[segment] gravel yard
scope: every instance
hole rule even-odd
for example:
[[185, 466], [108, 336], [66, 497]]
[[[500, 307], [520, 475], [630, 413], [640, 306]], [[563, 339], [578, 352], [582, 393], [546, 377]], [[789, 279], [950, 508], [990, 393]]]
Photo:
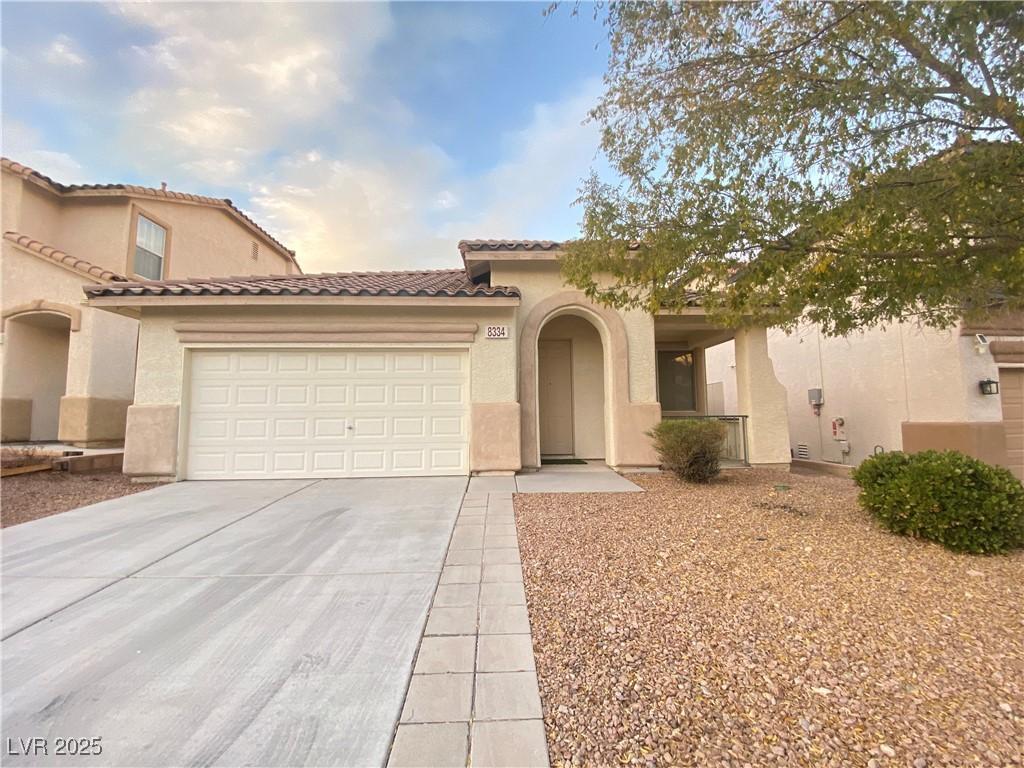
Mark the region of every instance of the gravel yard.
[[6, 527], [66, 511], [90, 504], [139, 492], [154, 487], [152, 483], [134, 483], [119, 472], [75, 473], [47, 471], [4, 478], [0, 483], [0, 527]]
[[1024, 765], [1024, 552], [998, 557], [957, 556], [936, 545], [888, 535], [859, 509], [851, 480], [760, 470], [729, 471], [708, 488], [687, 485], [665, 475], [630, 475], [648, 493], [516, 495], [515, 508], [552, 765], [771, 765], [847, 766]]

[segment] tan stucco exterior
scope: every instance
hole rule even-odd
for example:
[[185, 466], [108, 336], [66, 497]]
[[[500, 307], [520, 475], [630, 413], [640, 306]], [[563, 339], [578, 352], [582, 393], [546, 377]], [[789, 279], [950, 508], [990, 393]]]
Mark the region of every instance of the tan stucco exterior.
[[165, 278], [195, 275], [289, 273], [298, 270], [291, 255], [227, 206], [160, 197], [162, 191], [61, 189], [5, 158], [2, 176], [2, 228], [5, 235], [0, 262], [3, 290], [1, 313], [2, 353], [3, 440], [60, 440], [82, 446], [116, 444], [124, 440], [126, 413], [134, 398], [138, 320], [84, 306], [83, 285], [102, 283], [122, 274], [131, 277], [135, 222], [141, 212], [169, 228], [169, 243], [165, 263]]
[[[826, 337], [816, 325], [803, 325], [788, 334], [776, 328], [768, 331], [768, 350], [777, 375], [787, 391], [790, 445], [794, 453], [814, 460], [855, 465], [878, 450], [957, 449], [992, 463], [1009, 466], [1001, 397], [981, 394], [979, 381], [1001, 378], [1002, 360], [1009, 359], [1017, 339], [1024, 338], [1024, 326], [1015, 331], [1017, 321], [1002, 319], [977, 328], [932, 329], [908, 323], [870, 329], [843, 337]], [[735, 345], [731, 341], [707, 350], [708, 383], [723, 382], [724, 410], [739, 407], [728, 386], [737, 357]], [[808, 401], [808, 389], [822, 388], [824, 404], [817, 415]], [[844, 422], [840, 431], [833, 437], [832, 422], [840, 417]], [[986, 332], [989, 345], [979, 343], [973, 333]]]
[[[571, 357], [573, 456], [604, 459], [609, 465], [622, 468], [656, 466], [659, 461], [647, 433], [662, 417], [657, 388], [658, 322], [643, 311], [620, 311], [592, 303], [580, 292], [564, 284], [556, 260], [545, 258], [495, 259], [490, 265], [490, 286], [515, 286], [520, 297], [268, 296], [116, 296], [91, 299], [90, 305], [141, 317], [134, 405], [128, 409], [125, 472], [134, 476], [183, 478], [187, 473], [182, 457], [187, 455], [191, 356], [198, 349], [457, 347], [469, 351], [469, 468], [472, 473], [506, 474], [540, 467], [538, 380], [538, 344], [542, 339], [561, 340]], [[751, 463], [787, 465], [789, 456], [785, 393], [775, 378], [764, 328], [735, 332], [709, 325], [702, 312], [694, 310], [688, 320], [667, 328], [665, 343], [693, 350], [702, 373], [704, 344], [735, 335], [740, 352], [737, 387], [749, 416], [748, 435]], [[488, 338], [487, 326], [504, 326], [508, 332], [504, 338]], [[701, 380], [697, 399], [703, 413], [707, 397]]]

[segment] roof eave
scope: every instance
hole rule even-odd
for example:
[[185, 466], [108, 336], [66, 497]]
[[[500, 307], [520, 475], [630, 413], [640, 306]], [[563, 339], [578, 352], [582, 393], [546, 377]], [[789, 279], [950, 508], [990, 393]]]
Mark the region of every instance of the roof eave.
[[226, 307], [300, 305], [307, 306], [311, 304], [334, 306], [439, 306], [462, 307], [470, 306], [511, 307], [520, 305], [519, 296], [403, 296], [381, 295], [239, 295], [156, 295], [102, 296], [88, 297], [84, 303], [88, 306], [112, 310], [128, 308], [161, 307], [194, 307], [215, 306]]

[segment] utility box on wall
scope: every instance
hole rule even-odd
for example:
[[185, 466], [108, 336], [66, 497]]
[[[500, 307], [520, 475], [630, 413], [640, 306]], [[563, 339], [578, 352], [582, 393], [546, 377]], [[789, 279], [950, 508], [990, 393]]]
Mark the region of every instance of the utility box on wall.
[[808, 390], [808, 403], [813, 406], [820, 406], [824, 404], [823, 393], [823, 388], [812, 388]]
[[832, 419], [831, 424], [832, 438], [836, 441], [847, 441], [845, 418], [841, 417], [836, 417]]

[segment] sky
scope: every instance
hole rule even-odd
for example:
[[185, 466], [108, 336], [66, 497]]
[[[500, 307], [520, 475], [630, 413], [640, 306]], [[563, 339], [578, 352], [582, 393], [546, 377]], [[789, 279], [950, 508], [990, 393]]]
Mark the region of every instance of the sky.
[[464, 238], [565, 239], [577, 234], [581, 211], [573, 203], [590, 168], [603, 169], [597, 125], [585, 119], [600, 95], [608, 50], [605, 28], [585, 6], [575, 17], [568, 5], [545, 17], [546, 3], [126, 3], [4, 3], [0, 9], [2, 48], [2, 153], [64, 183], [130, 183], [229, 198], [297, 253], [305, 272], [458, 267], [457, 241]]

